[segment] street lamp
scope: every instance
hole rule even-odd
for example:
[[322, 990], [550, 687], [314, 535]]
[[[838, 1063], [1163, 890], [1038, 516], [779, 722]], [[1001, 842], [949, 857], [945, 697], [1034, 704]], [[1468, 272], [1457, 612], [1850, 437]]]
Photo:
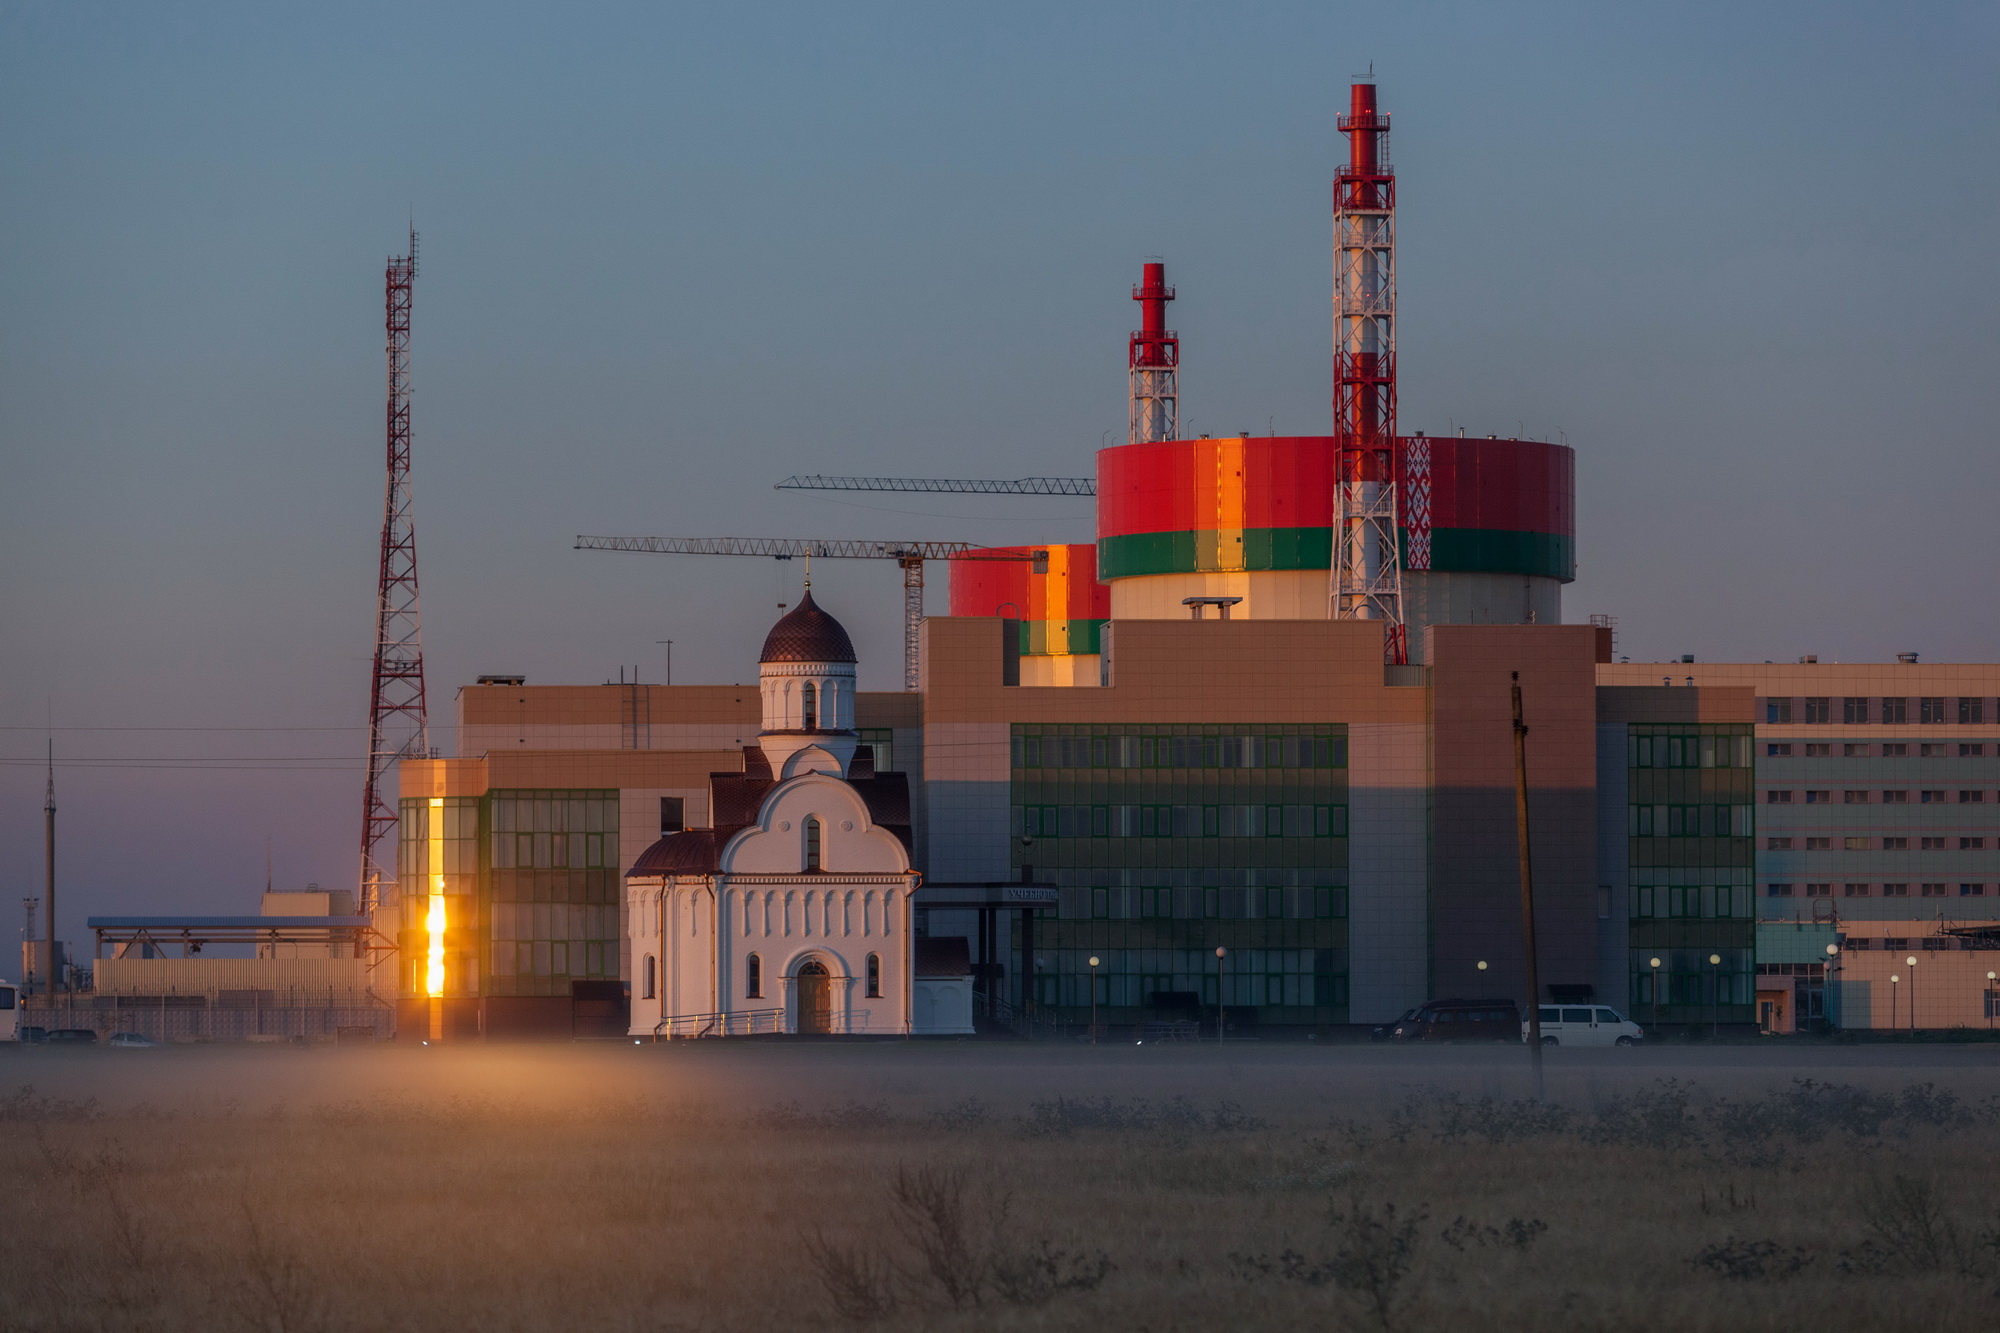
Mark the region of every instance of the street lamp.
[[1833, 982], [1833, 973], [1837, 965], [1839, 947], [1837, 943], [1830, 943], [1824, 948], [1829, 959], [1823, 976], [1822, 995], [1822, 1018], [1824, 1026], [1830, 1031], [1833, 1026], [1834, 999]]
[[1906, 965], [1910, 968], [1911, 994], [1910, 1029], [1914, 1035], [1916, 1030], [1915, 1015], [1915, 979], [1918, 960], [1913, 954], [1906, 958]]
[[1995, 1006], [1996, 981], [2000, 981], [2000, 973], [1990, 970], [1986, 975], [1988, 982], [1987, 993], [1985, 997], [1985, 1009], [1988, 1020], [1989, 1032], [1992, 1028]]
[[[1718, 971], [1712, 974], [1711, 996], [1712, 1036], [1719, 1036], [1719, 1004], [1720, 976]], [[1718, 968], [1722, 960], [1719, 954], [1712, 953], [1708, 960], [1712, 967]]]
[[1897, 1001], [1898, 992], [1897, 987], [1901, 977], [1896, 974], [1892, 974], [1889, 979], [1892, 987], [1892, 1021], [1891, 1026], [1893, 1030], [1899, 1027]]
[[1225, 1040], [1226, 1022], [1226, 992], [1225, 963], [1227, 952], [1226, 947], [1219, 946], [1214, 950], [1218, 961], [1218, 1044]]
[[1100, 960], [1098, 956], [1092, 954], [1087, 961], [1090, 968], [1091, 1020], [1091, 1042], [1094, 1046], [1097, 1042], [1097, 996], [1095, 982], [1096, 970], [1100, 965]]
[[1652, 1017], [1656, 1030], [1661, 1022], [1660, 1013], [1661, 1003], [1659, 970], [1662, 965], [1662, 961], [1659, 957], [1655, 956], [1650, 959], [1653, 980], [1652, 993]]

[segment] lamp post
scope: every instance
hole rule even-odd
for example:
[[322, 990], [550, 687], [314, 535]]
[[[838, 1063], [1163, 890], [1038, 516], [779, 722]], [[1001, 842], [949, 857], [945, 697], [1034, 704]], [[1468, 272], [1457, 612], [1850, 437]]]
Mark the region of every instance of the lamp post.
[[1918, 960], [1913, 954], [1906, 957], [1906, 965], [1910, 970], [1911, 994], [1911, 1004], [1909, 1014], [1910, 1031], [1914, 1034], [1917, 1028], [1915, 1020], [1915, 983], [1916, 971]]
[[[1719, 1036], [1719, 1004], [1720, 976], [1719, 971], [1712, 973], [1711, 998], [1712, 1036]], [[1712, 967], [1719, 969], [1721, 959], [1719, 954], [1711, 953], [1708, 960]]]
[[1652, 970], [1652, 1014], [1653, 1024], [1657, 1032], [1661, 1024], [1660, 1013], [1661, 1003], [1659, 970], [1662, 965], [1662, 960], [1655, 956], [1650, 959], [1650, 966]]
[[1892, 1019], [1891, 1026], [1893, 1030], [1899, 1027], [1897, 1001], [1898, 992], [1897, 988], [1901, 976], [1892, 973], [1889, 979], [1892, 987]]
[[1219, 946], [1214, 950], [1218, 961], [1218, 1044], [1225, 1040], [1226, 1024], [1226, 986], [1225, 963], [1227, 952], [1225, 947]]
[[1830, 943], [1824, 948], [1829, 959], [1823, 976], [1822, 997], [1822, 1017], [1825, 1027], [1830, 1031], [1833, 1026], [1834, 974], [1839, 953], [1838, 943]]
[[1996, 981], [2000, 981], [2000, 974], [1990, 969], [1986, 976], [1988, 982], [1987, 993], [1983, 998], [1990, 1032], [1992, 1030], [1995, 1005], [1995, 999]]
[[1088, 960], [1090, 970], [1091, 1016], [1091, 1041], [1093, 1045], [1097, 1044], [1097, 998], [1095, 982], [1096, 971], [1100, 964], [1099, 956], [1091, 955]]

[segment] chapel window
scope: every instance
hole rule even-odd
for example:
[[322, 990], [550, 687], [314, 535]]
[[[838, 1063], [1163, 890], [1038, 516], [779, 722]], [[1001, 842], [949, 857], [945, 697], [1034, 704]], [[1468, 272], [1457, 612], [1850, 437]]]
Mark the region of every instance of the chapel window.
[[643, 972], [643, 999], [653, 999], [657, 997], [657, 986], [656, 982], [657, 966], [655, 957], [647, 954], [644, 959]]
[[881, 994], [881, 965], [879, 955], [871, 953], [867, 956], [866, 969], [866, 993], [868, 998], [879, 998]]
[[817, 694], [815, 684], [808, 680], [802, 687], [802, 728], [808, 731], [817, 730]]
[[822, 869], [821, 856], [821, 826], [817, 816], [808, 816], [804, 825], [805, 853], [804, 870], [809, 871], [818, 871]]
[[746, 994], [748, 998], [761, 998], [763, 994], [761, 957], [757, 954], [753, 953], [748, 956], [746, 973], [747, 979]]

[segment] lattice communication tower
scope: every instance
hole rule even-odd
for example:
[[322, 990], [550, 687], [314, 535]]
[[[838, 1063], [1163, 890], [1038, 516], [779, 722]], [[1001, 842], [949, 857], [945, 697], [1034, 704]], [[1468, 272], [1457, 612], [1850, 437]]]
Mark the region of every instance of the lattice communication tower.
[[401, 759], [428, 757], [426, 696], [420, 633], [417, 562], [410, 494], [411, 436], [410, 342], [412, 298], [417, 256], [417, 236], [411, 228], [408, 255], [389, 259], [386, 269], [387, 471], [381, 544], [367, 776], [363, 800], [360, 894], [363, 913], [383, 905], [385, 887], [396, 883], [395, 844], [381, 845], [395, 830], [399, 817], [387, 794], [389, 772]]

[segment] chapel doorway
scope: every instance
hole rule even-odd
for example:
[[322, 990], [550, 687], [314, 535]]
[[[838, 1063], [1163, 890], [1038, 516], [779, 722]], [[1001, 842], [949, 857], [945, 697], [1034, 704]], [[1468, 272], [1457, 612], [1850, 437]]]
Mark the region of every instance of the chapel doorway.
[[798, 1032], [802, 1034], [828, 1034], [832, 1032], [830, 976], [825, 966], [816, 960], [802, 964], [797, 974]]

